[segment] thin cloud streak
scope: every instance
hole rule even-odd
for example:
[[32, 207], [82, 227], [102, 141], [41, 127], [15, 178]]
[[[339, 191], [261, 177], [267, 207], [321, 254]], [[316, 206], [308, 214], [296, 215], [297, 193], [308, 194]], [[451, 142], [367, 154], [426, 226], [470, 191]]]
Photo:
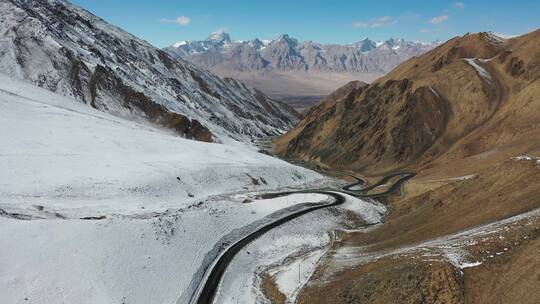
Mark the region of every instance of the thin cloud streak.
[[396, 23], [398, 21], [393, 18], [394, 17], [388, 16], [384, 16], [376, 18], [372, 18], [368, 20], [361, 21], [357, 21], [353, 22], [352, 27], [355, 28], [377, 28], [391, 25]]
[[447, 15], [440, 15], [442, 16], [437, 16], [432, 18], [429, 22], [429, 23], [434, 24], [440, 24], [448, 20], [449, 16]]
[[454, 2], [453, 5], [453, 7], [459, 10], [463, 10], [465, 8], [465, 4], [462, 2]]
[[180, 16], [178, 17], [173, 19], [169, 19], [165, 18], [160, 19], [160, 23], [168, 23], [177, 24], [183, 26], [187, 25], [191, 23], [191, 18], [186, 16]]

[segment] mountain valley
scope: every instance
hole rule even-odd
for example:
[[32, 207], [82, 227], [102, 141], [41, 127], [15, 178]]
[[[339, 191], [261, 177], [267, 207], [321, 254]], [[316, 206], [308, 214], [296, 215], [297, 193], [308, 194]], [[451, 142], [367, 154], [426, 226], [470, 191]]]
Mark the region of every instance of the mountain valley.
[[[328, 44], [299, 40], [284, 34], [272, 40], [234, 40], [224, 31], [213, 32], [206, 40], [183, 40], [163, 49], [111, 23], [120, 24], [152, 42], [189, 32], [189, 38], [216, 27], [217, 22], [245, 22], [243, 35], [262, 29], [284, 29], [262, 20], [277, 10], [279, 16], [295, 13], [278, 21], [301, 34], [308, 15], [327, 32], [348, 24], [331, 35], [350, 38], [362, 31], [383, 36], [433, 37], [450, 29], [476, 28], [462, 20], [474, 3], [454, 2], [438, 18], [409, 13], [391, 16], [372, 3], [331, 3], [350, 12], [333, 13], [327, 3], [320, 3], [303, 12], [293, 10], [298, 4], [276, 0], [263, 8], [244, 3], [152, 2], [37, 0], [0, 0], [0, 213], [0, 294], [2, 303], [162, 304], [229, 303], [415, 303], [459, 304], [477, 303], [540, 304], [540, 28], [515, 37], [484, 31], [461, 34], [443, 42], [425, 43], [396, 38], [378, 41], [366, 38], [351, 44]], [[376, 12], [385, 16], [350, 22], [348, 13], [361, 11], [369, 17]], [[420, 11], [438, 6], [411, 2], [399, 5]], [[169, 14], [173, 7], [186, 15], [156, 20], [157, 14]], [[323, 20], [316, 19], [318, 6], [326, 8]], [[489, 4], [493, 11], [503, 4]]]

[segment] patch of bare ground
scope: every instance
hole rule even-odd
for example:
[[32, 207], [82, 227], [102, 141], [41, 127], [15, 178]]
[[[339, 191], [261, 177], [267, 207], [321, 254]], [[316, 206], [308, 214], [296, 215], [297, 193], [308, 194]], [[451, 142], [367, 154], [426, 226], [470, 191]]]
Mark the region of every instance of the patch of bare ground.
[[[533, 238], [528, 240], [521, 238], [515, 246], [499, 248], [495, 251], [495, 257], [488, 262], [478, 267], [466, 269], [464, 277], [465, 289], [465, 298], [467, 303], [490, 303], [494, 304], [505, 303], [516, 303], [527, 304], [540, 303], [540, 292], [538, 286], [540, 286], [540, 241], [537, 231]], [[502, 251], [506, 254], [497, 255]], [[504, 248], [509, 248], [507, 254]]]
[[279, 290], [278, 286], [272, 276], [265, 272], [260, 274], [261, 282], [261, 288], [264, 296], [274, 304], [284, 304], [286, 300], [286, 296]]
[[338, 215], [342, 218], [342, 222], [341, 224], [344, 228], [349, 229], [355, 229], [359, 227], [363, 227], [367, 225], [366, 221], [360, 216], [356, 213], [348, 210], [339, 210], [332, 208], [328, 208], [329, 211], [335, 213], [340, 213], [340, 215]]
[[385, 259], [356, 268], [354, 272], [349, 272], [339, 277], [340, 285], [321, 285], [312, 284], [306, 288], [299, 298], [298, 303], [381, 303], [463, 303], [462, 280], [450, 264], [442, 262], [427, 263], [415, 262], [397, 264], [391, 259]]

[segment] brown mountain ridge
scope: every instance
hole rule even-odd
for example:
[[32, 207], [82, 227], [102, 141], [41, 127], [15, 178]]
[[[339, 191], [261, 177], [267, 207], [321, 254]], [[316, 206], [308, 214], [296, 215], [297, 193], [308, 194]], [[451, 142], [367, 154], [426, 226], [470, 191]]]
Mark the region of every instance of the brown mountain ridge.
[[[407, 166], [418, 168], [452, 151], [451, 156], [464, 157], [486, 150], [498, 143], [517, 139], [517, 132], [528, 130], [540, 120], [538, 115], [530, 117], [530, 110], [523, 107], [538, 106], [530, 101], [530, 90], [538, 90], [540, 30], [514, 39], [502, 40], [488, 33], [471, 34], [451, 40], [426, 54], [403, 63], [390, 73], [367, 86], [352, 82], [341, 88], [309, 111], [305, 118], [291, 131], [277, 140], [277, 152], [287, 158], [299, 158], [328, 166], [373, 173], [380, 173]], [[477, 138], [473, 141], [473, 133], [480, 137], [486, 131], [490, 133], [489, 140]], [[509, 124], [506, 128], [500, 124]]]
[[[403, 63], [390, 73], [369, 85], [354, 81], [339, 89], [309, 111], [304, 119], [292, 130], [275, 141], [277, 153], [286, 158], [300, 159], [322, 167], [350, 171], [374, 181], [386, 173], [404, 170], [417, 172], [417, 176], [405, 184], [400, 194], [383, 199], [390, 212], [384, 222], [370, 229], [342, 233], [298, 297], [297, 303], [540, 303], [540, 292], [537, 288], [540, 276], [540, 128], [540, 29], [512, 39], [501, 39], [489, 33], [470, 34], [452, 39], [432, 51]], [[455, 260], [465, 259], [469, 264]]]

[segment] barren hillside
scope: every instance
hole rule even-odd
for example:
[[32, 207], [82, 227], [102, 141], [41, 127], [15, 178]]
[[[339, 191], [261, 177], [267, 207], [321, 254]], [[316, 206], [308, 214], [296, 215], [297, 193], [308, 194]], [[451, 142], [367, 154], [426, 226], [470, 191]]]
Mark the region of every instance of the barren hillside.
[[538, 258], [540, 175], [540, 30], [513, 39], [505, 40], [488, 33], [471, 34], [453, 39], [423, 56], [407, 61], [369, 86], [348, 84], [310, 111], [297, 127], [276, 141], [278, 153], [287, 158], [298, 158], [326, 167], [343, 169], [367, 176], [373, 181], [383, 173], [404, 170], [416, 171], [417, 176], [406, 184], [401, 194], [385, 199], [391, 211], [385, 223], [369, 230], [345, 232], [299, 297], [301, 303], [539, 303], [540, 293], [531, 284], [538, 281], [540, 265]]

